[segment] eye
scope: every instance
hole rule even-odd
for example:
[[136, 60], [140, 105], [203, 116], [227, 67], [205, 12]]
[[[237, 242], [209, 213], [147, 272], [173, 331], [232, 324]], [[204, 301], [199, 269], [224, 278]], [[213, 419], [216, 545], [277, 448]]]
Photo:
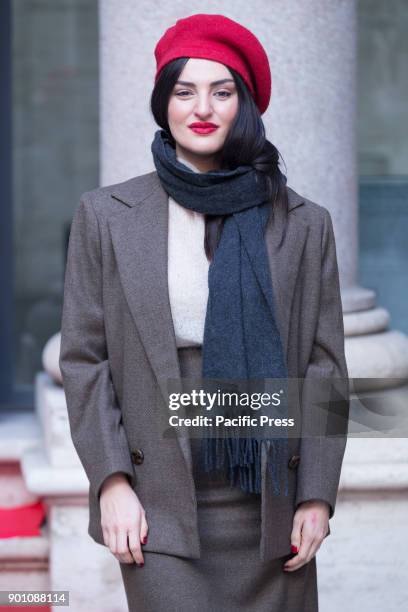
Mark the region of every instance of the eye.
[[[193, 93], [187, 90], [179, 90], [175, 95], [179, 97], [185, 97]], [[220, 94], [222, 98], [227, 98], [231, 96], [231, 93], [227, 91], [219, 91], [215, 93], [218, 94]]]

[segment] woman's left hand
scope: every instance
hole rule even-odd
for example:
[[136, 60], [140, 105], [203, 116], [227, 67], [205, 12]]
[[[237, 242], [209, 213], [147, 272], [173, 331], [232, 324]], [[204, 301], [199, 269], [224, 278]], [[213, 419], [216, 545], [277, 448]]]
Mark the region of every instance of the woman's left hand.
[[291, 535], [291, 546], [297, 548], [298, 552], [295, 556], [286, 562], [283, 567], [285, 571], [294, 571], [310, 561], [314, 557], [329, 529], [329, 507], [328, 503], [322, 500], [309, 500], [299, 505], [294, 515], [293, 524], [293, 529]]

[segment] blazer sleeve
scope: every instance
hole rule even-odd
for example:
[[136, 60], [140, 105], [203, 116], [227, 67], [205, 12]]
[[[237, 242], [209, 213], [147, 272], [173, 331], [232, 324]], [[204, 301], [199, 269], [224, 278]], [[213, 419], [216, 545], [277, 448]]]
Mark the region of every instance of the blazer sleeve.
[[118, 404], [111, 378], [104, 327], [104, 315], [102, 295], [102, 261], [98, 220], [91, 202], [84, 193], [74, 214], [70, 232], [65, 274], [61, 330], [61, 344], [59, 362], [67, 404], [68, 415], [72, 440], [90, 483], [90, 488], [99, 500], [102, 484], [107, 477], [116, 472], [125, 473], [133, 485], [134, 470]]
[[342, 464], [347, 438], [349, 411], [349, 380], [345, 356], [343, 316], [335, 241], [331, 216], [328, 210], [324, 208], [324, 221], [322, 233], [320, 307], [312, 351], [303, 383], [301, 400], [302, 432], [297, 480], [296, 506], [307, 500], [318, 499], [326, 501], [330, 508], [330, 519], [334, 514]]

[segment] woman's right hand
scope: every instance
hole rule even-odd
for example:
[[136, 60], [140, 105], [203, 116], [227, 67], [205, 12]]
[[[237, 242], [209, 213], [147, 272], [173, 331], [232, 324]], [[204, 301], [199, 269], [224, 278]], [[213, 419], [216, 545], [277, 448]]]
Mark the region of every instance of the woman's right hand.
[[104, 481], [100, 495], [101, 525], [105, 544], [119, 561], [123, 563], [136, 563], [141, 566], [145, 563], [141, 548], [141, 544], [145, 544], [147, 540], [148, 527], [144, 509], [139, 499], [129, 483], [125, 473], [114, 473]]

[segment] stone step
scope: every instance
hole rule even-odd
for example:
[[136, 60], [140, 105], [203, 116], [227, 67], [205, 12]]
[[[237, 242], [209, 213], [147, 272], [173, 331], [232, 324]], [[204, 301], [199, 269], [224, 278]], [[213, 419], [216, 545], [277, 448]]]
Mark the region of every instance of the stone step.
[[41, 536], [35, 537], [13, 537], [0, 539], [0, 590], [47, 590], [50, 588], [49, 573], [49, 541], [47, 528], [45, 527]]

